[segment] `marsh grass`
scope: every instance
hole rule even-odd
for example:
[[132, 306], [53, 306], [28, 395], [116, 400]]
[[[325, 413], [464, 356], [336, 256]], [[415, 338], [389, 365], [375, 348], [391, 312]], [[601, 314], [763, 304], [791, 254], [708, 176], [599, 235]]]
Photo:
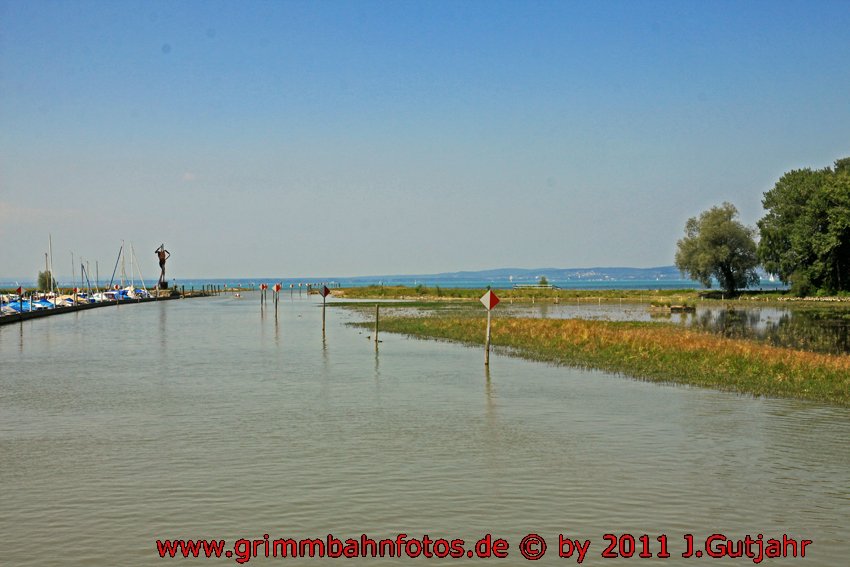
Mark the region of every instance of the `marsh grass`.
[[[643, 289], [543, 289], [516, 288], [494, 290], [501, 300], [517, 302], [536, 302], [617, 303], [647, 303], [684, 305], [691, 307], [702, 305], [751, 306], [755, 304], [762, 306], [793, 307], [807, 305], [819, 305], [845, 307], [850, 304], [850, 297], [818, 298], [798, 298], [789, 292], [748, 290], [732, 298], [718, 290], [674, 289], [647, 290]], [[488, 290], [484, 288], [445, 288], [438, 286], [430, 287], [420, 284], [414, 287], [404, 286], [384, 286], [376, 285], [333, 289], [334, 296], [345, 299], [390, 299], [432, 301], [473, 301], [478, 299]]]
[[[494, 317], [492, 328], [492, 342], [495, 347], [526, 358], [554, 363], [616, 372], [646, 380], [681, 383], [760, 396], [789, 397], [850, 406], [850, 356], [821, 354], [761, 344], [745, 340], [727, 338], [657, 322], [641, 323], [560, 319], [556, 320]], [[447, 315], [419, 317], [384, 317], [381, 322], [381, 331], [460, 342], [472, 345], [483, 344], [485, 326], [481, 317]]]
[[[493, 290], [501, 300], [518, 300], [522, 301], [541, 300], [551, 300], [618, 301], [624, 299], [636, 302], [647, 302], [668, 298], [695, 300], [699, 297], [697, 290], [605, 290], [550, 289], [517, 288]], [[453, 300], [477, 300], [488, 290], [483, 288], [445, 288], [438, 286], [430, 287], [420, 284], [414, 287], [402, 286], [378, 286], [378, 285], [344, 288], [334, 291], [335, 296], [346, 299], [426, 299], [438, 301]]]

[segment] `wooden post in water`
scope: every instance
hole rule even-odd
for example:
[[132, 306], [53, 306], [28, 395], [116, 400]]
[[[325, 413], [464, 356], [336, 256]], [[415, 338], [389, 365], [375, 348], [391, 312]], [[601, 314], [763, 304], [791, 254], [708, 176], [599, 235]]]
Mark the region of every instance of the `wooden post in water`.
[[376, 304], [375, 309], [375, 324], [374, 337], [374, 341], [376, 345], [379, 341], [378, 339], [379, 327], [379, 304]]
[[330, 290], [325, 286], [323, 285], [320, 292], [322, 296], [323, 300], [322, 311], [322, 330], [324, 335], [326, 325], [326, 320], [325, 316], [326, 306], [326, 297], [330, 294]]
[[488, 308], [487, 315], [487, 324], [485, 342], [485, 366], [489, 367], [490, 342], [491, 336], [491, 312]]
[[480, 300], [487, 310], [487, 323], [485, 339], [485, 367], [489, 367], [489, 357], [491, 337], [491, 310], [499, 303], [499, 299], [492, 291], [488, 291], [485, 295], [480, 298]]

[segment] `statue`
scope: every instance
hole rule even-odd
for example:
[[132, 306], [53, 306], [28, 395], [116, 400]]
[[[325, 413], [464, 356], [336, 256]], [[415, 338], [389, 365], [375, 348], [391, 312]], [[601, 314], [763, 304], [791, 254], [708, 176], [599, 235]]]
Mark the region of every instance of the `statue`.
[[157, 286], [158, 289], [163, 289], [167, 288], [167, 284], [165, 280], [165, 267], [166, 261], [170, 256], [170, 252], [165, 249], [163, 244], [154, 251], [158, 258], [161, 271], [160, 277]]

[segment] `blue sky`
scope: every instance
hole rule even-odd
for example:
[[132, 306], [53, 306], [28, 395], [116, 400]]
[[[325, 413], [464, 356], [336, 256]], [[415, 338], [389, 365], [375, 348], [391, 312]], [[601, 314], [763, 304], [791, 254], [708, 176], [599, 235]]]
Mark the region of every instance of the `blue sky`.
[[785, 170], [824, 166], [850, 154], [850, 2], [529, 2], [365, 2], [104, 2], [0, 1], [0, 277], [36, 277], [52, 233], [56, 273], [69, 274], [72, 254], [111, 265], [122, 239], [134, 244], [143, 272], [158, 273], [153, 250], [163, 241], [171, 252], [170, 277], [332, 276], [432, 272], [507, 267], [655, 266], [671, 264], [687, 218], [724, 201], [734, 202], [749, 225], [762, 216], [761, 198]]

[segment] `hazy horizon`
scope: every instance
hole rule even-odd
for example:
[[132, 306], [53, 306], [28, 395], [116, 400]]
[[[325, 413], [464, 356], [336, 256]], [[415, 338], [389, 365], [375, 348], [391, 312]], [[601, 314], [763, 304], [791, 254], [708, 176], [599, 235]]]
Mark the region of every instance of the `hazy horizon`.
[[[318, 278], [361, 279], [385, 277], [401, 277], [434, 276], [462, 274], [475, 274], [502, 271], [533, 272], [562, 271], [619, 270], [649, 270], [676, 269], [673, 264], [662, 266], [601, 266], [555, 267], [551, 266], [530, 268], [513, 266], [508, 267], [486, 268], [479, 270], [465, 270], [409, 273], [393, 272], [365, 274], [332, 274], [272, 275], [241, 275], [217, 276], [195, 275], [177, 275], [167, 274], [167, 279], [188, 280], [257, 279], [261, 280], [282, 278], [295, 280], [309, 278]], [[0, 275], [0, 282], [11, 282], [17, 280], [24, 282], [35, 282], [37, 274], [24, 279], [19, 275]], [[70, 280], [70, 274], [57, 272], [56, 279], [60, 282]], [[152, 277], [145, 272], [142, 274], [145, 280], [157, 279], [159, 275], [158, 267]], [[111, 268], [108, 273], [100, 272], [100, 281], [107, 279], [111, 273]], [[95, 276], [95, 268], [91, 267], [92, 281]], [[79, 278], [79, 273], [75, 276]], [[43, 266], [40, 271], [44, 270]]]

